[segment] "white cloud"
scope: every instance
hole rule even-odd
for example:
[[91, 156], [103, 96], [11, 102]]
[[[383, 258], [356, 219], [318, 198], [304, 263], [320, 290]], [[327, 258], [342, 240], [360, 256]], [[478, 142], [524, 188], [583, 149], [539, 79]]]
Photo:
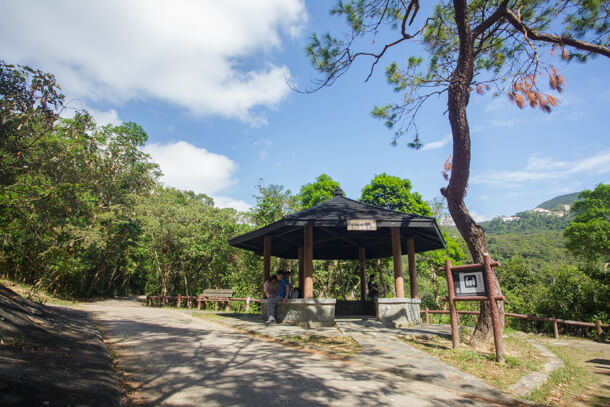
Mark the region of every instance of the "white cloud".
[[469, 210], [470, 216], [477, 222], [483, 222], [491, 219], [491, 217], [481, 214], [473, 210]]
[[123, 124], [119, 117], [117, 112], [113, 109], [106, 111], [101, 111], [89, 108], [87, 108], [88, 111], [94, 119], [97, 124], [101, 126], [109, 124], [116, 126]]
[[424, 145], [421, 149], [421, 151], [425, 151], [430, 150], [441, 148], [448, 144], [452, 141], [452, 136], [451, 134], [447, 134], [443, 139], [436, 141], [424, 144]]
[[487, 113], [500, 110], [500, 111], [504, 111], [508, 109], [509, 108], [511, 104], [506, 96], [500, 96], [492, 99], [490, 103], [487, 104], [484, 110]]
[[222, 208], [233, 208], [241, 212], [245, 212], [250, 210], [252, 206], [244, 201], [234, 199], [229, 197], [221, 196], [215, 196], [214, 199], [215, 206]]
[[515, 125], [516, 121], [514, 120], [509, 119], [507, 120], [502, 120], [492, 119], [490, 122], [490, 127], [510, 127]]
[[271, 139], [267, 139], [262, 142], [261, 150], [260, 148], [259, 153], [259, 160], [264, 161], [268, 156], [270, 152], [272, 145], [272, 141]]
[[610, 173], [610, 149], [599, 153], [593, 156], [573, 161], [560, 161], [534, 155], [530, 156], [527, 165], [523, 170], [515, 171], [502, 171], [478, 173], [474, 174], [471, 179], [471, 184], [483, 184], [513, 186], [528, 182], [545, 181], [563, 179], [576, 174], [586, 173], [599, 175], [603, 174]]
[[7, 62], [33, 65], [56, 75], [66, 94], [88, 101], [120, 102], [152, 98], [178, 105], [196, 115], [215, 115], [242, 120], [253, 125], [265, 124], [266, 120], [256, 109], [262, 106], [275, 106], [285, 98], [289, 91], [285, 80], [291, 76], [287, 67], [270, 62], [271, 51], [281, 48], [283, 39], [297, 36], [308, 18], [303, 0], [214, 1], [178, 0], [169, 2], [160, 0], [131, 0], [127, 2], [116, 0], [82, 2], [63, 0], [51, 1], [9, 0], [4, 2], [0, 26], [0, 47]]
[[184, 141], [179, 141], [172, 144], [147, 144], [142, 150], [151, 155], [153, 161], [159, 165], [163, 174], [161, 180], [165, 185], [184, 190], [188, 190], [208, 195], [213, 198], [216, 206], [221, 207], [232, 207], [239, 210], [248, 210], [251, 206], [246, 202], [231, 198], [221, 194], [237, 183], [234, 174], [238, 167], [237, 163], [223, 155], [212, 153], [203, 148], [196, 147]]

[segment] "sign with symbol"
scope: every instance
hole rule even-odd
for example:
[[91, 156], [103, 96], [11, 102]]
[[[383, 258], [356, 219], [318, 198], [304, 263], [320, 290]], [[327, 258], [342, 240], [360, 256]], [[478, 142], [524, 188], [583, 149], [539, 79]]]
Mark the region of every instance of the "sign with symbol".
[[455, 295], [456, 297], [465, 296], [487, 296], [487, 290], [484, 270], [464, 271], [454, 270], [456, 271], [452, 271], [453, 275]]

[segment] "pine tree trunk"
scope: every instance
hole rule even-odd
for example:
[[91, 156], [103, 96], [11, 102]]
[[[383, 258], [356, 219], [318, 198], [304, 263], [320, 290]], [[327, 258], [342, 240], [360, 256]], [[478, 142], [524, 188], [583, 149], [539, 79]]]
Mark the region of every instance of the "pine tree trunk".
[[[484, 254], [488, 252], [483, 229], [474, 221], [464, 203], [469, 177], [471, 145], [466, 109], [468, 105], [474, 69], [473, 46], [473, 41], [468, 20], [466, 0], [454, 0], [454, 7], [460, 42], [458, 61], [452, 76], [448, 91], [448, 112], [450, 124], [452, 129], [453, 147], [453, 152], [451, 174], [448, 187], [440, 191], [447, 200], [449, 211], [461, 235], [465, 240], [475, 263], [482, 263]], [[473, 334], [471, 343], [475, 346], [481, 346], [493, 339], [493, 331], [490, 306], [482, 301], [480, 308], [481, 313]], [[496, 288], [496, 294], [501, 294], [497, 278], [494, 274], [494, 284]], [[504, 310], [503, 304], [499, 302], [498, 306], [503, 324]]]

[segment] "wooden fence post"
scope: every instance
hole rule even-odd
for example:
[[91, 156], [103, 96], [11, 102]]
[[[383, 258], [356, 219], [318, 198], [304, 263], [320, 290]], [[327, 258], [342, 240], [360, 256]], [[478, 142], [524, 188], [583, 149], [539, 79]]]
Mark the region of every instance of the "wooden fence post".
[[458, 316], [454, 299], [455, 294], [453, 277], [451, 267], [451, 260], [446, 260], [445, 265], [446, 274], [447, 278], [448, 290], [448, 299], [450, 310], [451, 327], [452, 335], [452, 345], [453, 349], [458, 349], [460, 340], [459, 337]]
[[177, 299], [177, 308], [180, 308], [181, 306], [181, 294], [178, 294]]
[[604, 335], [602, 326], [602, 322], [601, 320], [597, 320], [596, 323], [596, 327], [598, 338], [598, 339], [600, 342], [604, 342]]
[[426, 308], [425, 311], [425, 318], [426, 324], [429, 324], [430, 323], [429, 318], [429, 308]]
[[201, 301], [202, 301], [200, 297], [198, 297], [197, 300], [197, 310], [199, 311], [201, 308]]
[[558, 325], [557, 320], [553, 320], [553, 326], [554, 334], [554, 338], [559, 338], [559, 336]]
[[248, 312], [249, 312], [250, 304], [250, 299], [249, 295], [246, 299], [245, 306], [245, 311]]
[[500, 320], [499, 313], [495, 297], [496, 297], [494, 281], [494, 273], [491, 267], [491, 263], [488, 253], [483, 258], [484, 262], [484, 266], [487, 279], [488, 296], [491, 309], [495, 348], [496, 350], [496, 361], [503, 364], [505, 361], [504, 356], [502, 332], [501, 322]]

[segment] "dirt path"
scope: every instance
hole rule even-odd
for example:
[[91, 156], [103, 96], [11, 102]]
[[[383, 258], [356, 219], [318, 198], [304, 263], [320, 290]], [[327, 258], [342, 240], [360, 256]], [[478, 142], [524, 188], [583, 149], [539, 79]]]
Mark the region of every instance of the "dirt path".
[[133, 389], [131, 403], [141, 405], [269, 406], [280, 405], [303, 406], [317, 405], [348, 406], [408, 405], [413, 406], [486, 406], [495, 404], [472, 395], [462, 394], [424, 382], [406, 379], [394, 375], [368, 371], [361, 367], [284, 347], [278, 344], [262, 341], [229, 328], [194, 318], [172, 310], [143, 307], [133, 302], [123, 301], [106, 301], [98, 303], [83, 305], [82, 309], [90, 313], [118, 358], [118, 366]]

